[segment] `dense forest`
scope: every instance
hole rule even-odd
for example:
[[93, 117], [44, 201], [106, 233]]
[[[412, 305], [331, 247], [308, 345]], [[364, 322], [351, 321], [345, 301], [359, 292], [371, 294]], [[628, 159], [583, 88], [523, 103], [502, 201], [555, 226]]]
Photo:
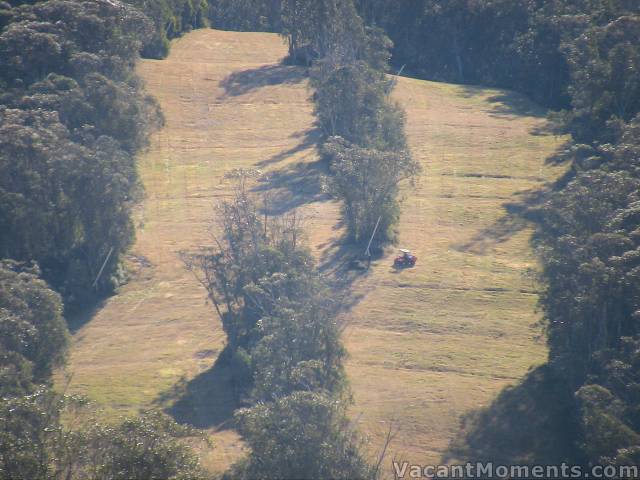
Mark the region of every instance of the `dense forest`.
[[139, 52], [162, 43], [152, 20], [135, 8], [125, 3], [54, 0], [32, 4], [0, 4], [0, 246], [0, 479], [101, 478], [198, 478], [202, 475], [196, 455], [178, 439], [195, 434], [190, 428], [178, 426], [170, 418], [151, 412], [124, 421], [119, 425], [106, 425], [94, 419], [84, 399], [67, 396], [51, 389], [52, 369], [63, 365], [70, 338], [64, 316], [93, 304], [98, 298], [113, 291], [126, 275], [121, 266], [121, 258], [134, 239], [131, 208], [142, 194], [134, 157], [146, 144], [149, 132], [161, 125], [162, 117], [154, 100], [146, 96], [133, 70]]
[[[553, 399], [566, 415], [565, 448], [549, 453], [502, 431], [497, 447], [509, 442], [505, 460], [538, 463], [564, 460], [578, 464], [640, 465], [640, 4], [634, 0], [405, 0], [216, 0], [106, 1], [49, 0], [38, 2], [0, 2], [0, 439], [0, 478], [205, 478], [194, 452], [180, 439], [198, 434], [158, 413], [148, 412], [109, 426], [94, 420], [84, 401], [52, 390], [52, 370], [63, 365], [70, 338], [65, 318], [114, 291], [127, 277], [121, 260], [135, 238], [131, 210], [144, 194], [134, 159], [163, 120], [156, 102], [147, 95], [133, 68], [140, 55], [160, 59], [168, 53], [170, 40], [193, 28], [206, 27], [280, 32], [290, 48], [286, 62], [308, 66], [316, 116], [322, 133], [320, 150], [328, 168], [325, 190], [339, 201], [349, 242], [364, 247], [379, 224], [373, 244], [380, 249], [394, 241], [401, 183], [416, 177], [419, 168], [407, 148], [402, 110], [391, 99], [390, 64], [422, 78], [514, 89], [553, 109], [549, 124], [571, 138], [556, 160], [569, 164], [568, 173], [520, 210], [536, 227], [534, 245], [542, 263], [540, 303], [550, 352], [543, 370], [560, 386], [538, 401]], [[377, 478], [380, 466], [364, 457], [359, 436], [348, 423], [349, 389], [343, 366], [345, 351], [340, 339], [339, 302], [329, 301], [332, 286], [323, 278], [303, 242], [297, 216], [267, 217], [241, 180], [234, 197], [218, 207], [219, 234], [213, 248], [184, 258], [206, 288], [228, 338], [223, 359], [232, 367], [238, 403], [237, 425], [251, 450], [225, 474], [230, 478]], [[478, 432], [491, 409], [470, 421], [455, 454], [478, 461], [494, 438]], [[481, 452], [469, 438], [475, 436], [485, 443]], [[531, 425], [532, 435], [550, 435]], [[79, 422], [62, 421], [70, 411]]]

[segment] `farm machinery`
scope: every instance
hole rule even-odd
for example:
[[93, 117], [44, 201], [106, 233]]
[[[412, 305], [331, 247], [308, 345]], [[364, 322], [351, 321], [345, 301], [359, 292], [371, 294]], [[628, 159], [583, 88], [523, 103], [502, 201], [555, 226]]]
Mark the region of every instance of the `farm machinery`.
[[405, 268], [414, 267], [417, 261], [417, 257], [414, 255], [412, 255], [410, 251], [405, 249], [400, 249], [400, 255], [395, 258], [394, 263], [394, 267], [399, 268]]

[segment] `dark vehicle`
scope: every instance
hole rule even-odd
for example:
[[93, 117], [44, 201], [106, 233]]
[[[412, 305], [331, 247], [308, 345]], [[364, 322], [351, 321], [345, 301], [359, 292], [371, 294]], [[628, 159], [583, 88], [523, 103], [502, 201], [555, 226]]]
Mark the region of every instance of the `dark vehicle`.
[[401, 255], [397, 256], [394, 261], [394, 267], [399, 268], [405, 268], [414, 267], [417, 261], [417, 257], [414, 255], [412, 255], [410, 251], [405, 249], [400, 249]]

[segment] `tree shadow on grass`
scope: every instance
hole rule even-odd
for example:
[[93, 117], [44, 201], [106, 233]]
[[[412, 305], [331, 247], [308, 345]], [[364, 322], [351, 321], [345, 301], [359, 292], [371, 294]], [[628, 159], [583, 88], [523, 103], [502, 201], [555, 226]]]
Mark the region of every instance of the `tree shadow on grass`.
[[316, 146], [320, 142], [321, 136], [320, 128], [314, 127], [303, 131], [294, 133], [290, 138], [301, 138], [300, 142], [292, 148], [286, 149], [278, 153], [267, 159], [263, 160], [257, 164], [260, 167], [264, 167], [281, 161], [295, 154]]
[[165, 411], [178, 423], [185, 424], [201, 429], [214, 428], [219, 431], [234, 428], [234, 412], [240, 405], [233, 380], [231, 368], [224, 360], [226, 356], [221, 354], [212, 367], [201, 373], [189, 381], [183, 378], [168, 391], [163, 393], [155, 402], [158, 406], [173, 402]]
[[[301, 161], [290, 163], [259, 178], [257, 184], [252, 188], [253, 192], [265, 197], [267, 213], [271, 215], [282, 215], [303, 205], [319, 201], [327, 201], [330, 197], [322, 190], [322, 178], [329, 173], [327, 162], [320, 158], [310, 161], [305, 161], [303, 157], [309, 157], [305, 152]], [[321, 139], [321, 130], [315, 125], [314, 127], [294, 133], [290, 137], [300, 139], [297, 145], [280, 152], [258, 163], [258, 167], [265, 167], [285, 160], [299, 153], [308, 150], [309, 155], [315, 155], [315, 147]]]
[[546, 109], [538, 105], [524, 95], [516, 92], [508, 91], [503, 91], [488, 98], [487, 101], [493, 103], [490, 113], [493, 116], [527, 116], [541, 118], [546, 118]]
[[[327, 164], [321, 159], [314, 162], [302, 162], [291, 165], [262, 178], [260, 183], [251, 190], [256, 193], [265, 195], [266, 209], [267, 214], [273, 216], [285, 214], [310, 203], [331, 201], [331, 197], [322, 189], [322, 177], [327, 174]], [[344, 234], [338, 238], [332, 238], [317, 247], [322, 251], [318, 263], [318, 270], [329, 282], [336, 296], [340, 297], [339, 301], [346, 310], [357, 303], [360, 297], [356, 298], [351, 290], [352, 284], [357, 280], [367, 275], [370, 271], [367, 267], [368, 262], [364, 256], [364, 247], [350, 243]], [[343, 227], [343, 222], [339, 221], [332, 229], [337, 232]], [[381, 257], [383, 252], [375, 252], [371, 260], [374, 262]]]
[[[347, 293], [348, 295], [352, 295], [350, 288], [354, 281], [365, 277], [371, 272], [371, 268], [382, 256], [383, 251], [377, 251], [373, 252], [370, 264], [364, 254], [364, 247], [352, 243], [347, 240], [345, 234], [339, 239], [322, 245], [323, 249], [319, 259], [318, 270], [324, 275], [331, 278], [336, 290]], [[342, 303], [353, 304], [357, 303], [359, 298], [349, 299], [345, 299]], [[335, 229], [341, 228], [343, 222], [339, 222]]]
[[65, 315], [67, 322], [67, 326], [71, 334], [74, 335], [85, 325], [90, 322], [105, 305], [107, 299], [103, 298], [98, 300], [94, 303], [79, 308]]
[[[504, 213], [491, 225], [479, 231], [467, 242], [451, 246], [456, 250], [483, 255], [495, 246], [505, 242], [524, 229], [540, 221], [540, 209], [548, 200], [553, 193], [564, 188], [569, 181], [575, 176], [575, 169], [569, 168], [565, 173], [552, 182], [527, 190], [515, 193], [515, 200], [503, 204]], [[560, 165], [569, 163], [573, 159], [566, 143], [544, 161], [548, 165]]]
[[[547, 111], [546, 109], [537, 104], [525, 95], [517, 92], [506, 90], [502, 90], [486, 99], [486, 102], [491, 104], [488, 112], [490, 116], [498, 117], [515, 116], [527, 116], [541, 118], [545, 118]], [[487, 92], [486, 87], [471, 85], [461, 85], [461, 91], [460, 95], [464, 98], [471, 98], [477, 96], [484, 96]]]
[[331, 198], [322, 190], [322, 179], [328, 170], [325, 162], [320, 159], [312, 162], [300, 162], [286, 166], [279, 170], [270, 173], [260, 178], [258, 184], [251, 189], [255, 193], [265, 195], [267, 204], [267, 213], [271, 215], [281, 215], [307, 204], [320, 201], [327, 201]]
[[460, 432], [450, 444], [443, 457], [443, 462], [491, 462], [508, 465], [557, 464], [564, 462], [572, 464], [580, 464], [582, 459], [577, 448], [578, 428], [574, 398], [566, 382], [546, 364], [529, 372], [522, 382], [515, 386], [506, 388], [489, 406], [470, 413], [463, 418]]
[[549, 193], [549, 187], [543, 187], [516, 193], [520, 198], [516, 201], [503, 204], [504, 214], [489, 226], [480, 230], [467, 242], [452, 246], [455, 250], [482, 255], [486, 254], [489, 250], [499, 244], [504, 243], [531, 224], [531, 221], [535, 215], [535, 209], [543, 204]]
[[306, 69], [295, 66], [277, 64], [275, 65], [267, 65], [256, 68], [235, 72], [223, 79], [220, 83], [225, 92], [224, 97], [233, 97], [246, 94], [254, 90], [269, 86], [284, 84], [296, 84], [301, 82], [307, 77], [307, 73]]

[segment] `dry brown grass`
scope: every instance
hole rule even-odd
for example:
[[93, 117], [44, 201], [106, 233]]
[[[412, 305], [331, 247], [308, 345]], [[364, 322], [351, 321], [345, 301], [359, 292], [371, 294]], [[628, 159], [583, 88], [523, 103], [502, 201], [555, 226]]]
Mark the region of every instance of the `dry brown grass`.
[[[541, 124], [540, 111], [515, 94], [401, 78], [394, 96], [407, 110], [409, 140], [413, 153], [425, 168], [416, 188], [406, 187], [399, 241], [419, 255], [417, 268], [396, 273], [390, 268], [393, 252], [375, 262], [369, 275], [353, 283], [354, 295], [363, 297], [352, 311], [344, 339], [350, 354], [348, 372], [355, 398], [354, 415], [371, 439], [372, 452], [379, 446], [391, 420], [400, 430], [390, 455], [416, 461], [437, 461], [456, 431], [461, 414], [490, 402], [502, 387], [522, 377], [529, 367], [545, 360], [545, 345], [536, 339], [535, 286], [525, 272], [535, 264], [528, 245], [529, 231], [507, 216], [502, 205], [519, 198], [519, 192], [534, 189], [560, 172], [544, 163], [561, 139], [533, 133]], [[139, 71], [164, 111], [167, 125], [153, 137], [151, 147], [138, 163], [147, 195], [137, 215], [138, 236], [130, 262], [134, 272], [131, 282], [112, 298], [76, 333], [68, 369], [73, 375], [69, 391], [84, 393], [101, 405], [109, 417], [154, 406], [168, 407], [182, 399], [184, 409], [192, 409], [190, 421], [211, 430], [216, 448], [203, 454], [209, 468], [220, 472], [242, 452], [242, 442], [225, 422], [232, 410], [224, 373], [210, 370], [224, 343], [224, 335], [199, 285], [178, 259], [178, 253], [211, 242], [208, 232], [215, 202], [229, 194], [233, 182], [224, 175], [238, 167], [260, 168], [264, 174], [256, 189], [271, 191], [273, 205], [285, 209], [300, 207], [307, 219], [309, 243], [321, 259], [332, 259], [340, 236], [337, 207], [318, 192], [313, 110], [302, 70], [277, 64], [287, 50], [276, 35], [197, 30], [174, 42], [168, 60], [140, 62]]]

